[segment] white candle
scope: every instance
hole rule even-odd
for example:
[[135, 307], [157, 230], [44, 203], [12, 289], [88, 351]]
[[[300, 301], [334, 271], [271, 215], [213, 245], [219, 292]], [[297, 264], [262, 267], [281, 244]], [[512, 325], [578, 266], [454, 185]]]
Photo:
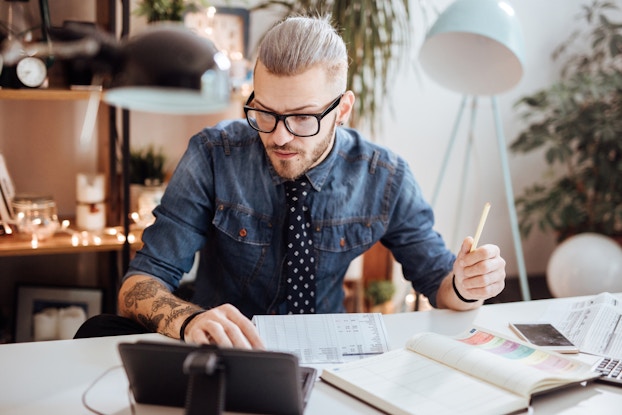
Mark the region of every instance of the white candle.
[[101, 231], [106, 225], [105, 190], [105, 175], [100, 173], [94, 174], [78, 173], [76, 177], [76, 198], [77, 202], [76, 211], [76, 226], [80, 229], [91, 231]]
[[105, 213], [105, 205], [103, 202], [97, 203], [81, 203], [79, 202], [76, 207], [76, 226], [80, 229], [91, 231], [96, 231], [101, 230], [106, 226]]
[[105, 175], [100, 173], [96, 174], [78, 173], [76, 181], [76, 201], [84, 203], [94, 203], [103, 202], [105, 199]]
[[72, 339], [81, 325], [86, 319], [86, 314], [83, 308], [76, 306], [70, 306], [59, 310], [58, 317], [58, 339], [63, 340], [68, 339]]
[[33, 341], [57, 340], [58, 313], [58, 309], [54, 308], [47, 308], [33, 315]]

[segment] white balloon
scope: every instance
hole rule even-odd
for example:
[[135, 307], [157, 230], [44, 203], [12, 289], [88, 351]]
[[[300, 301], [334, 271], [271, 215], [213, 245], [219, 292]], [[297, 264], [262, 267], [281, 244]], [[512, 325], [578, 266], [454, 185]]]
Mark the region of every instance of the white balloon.
[[622, 247], [611, 238], [598, 233], [582, 233], [568, 238], [556, 247], [548, 262], [546, 279], [551, 294], [555, 297], [563, 297], [598, 294], [602, 292], [622, 292]]

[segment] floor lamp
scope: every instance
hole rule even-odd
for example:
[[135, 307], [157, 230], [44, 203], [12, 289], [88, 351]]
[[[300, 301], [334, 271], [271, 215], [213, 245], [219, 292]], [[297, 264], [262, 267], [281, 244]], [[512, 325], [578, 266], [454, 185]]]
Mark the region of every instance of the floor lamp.
[[478, 97], [488, 96], [491, 100], [493, 114], [512, 232], [518, 265], [520, 287], [523, 300], [531, 300], [515, 206], [507, 155], [507, 147], [503, 133], [496, 96], [514, 87], [520, 80], [523, 74], [524, 46], [521, 28], [513, 8], [506, 0], [458, 0], [453, 3], [441, 14], [428, 32], [419, 54], [419, 59], [423, 69], [430, 77], [444, 87], [463, 94], [463, 99], [451, 135], [431, 202], [434, 206], [447, 167], [449, 156], [454, 145], [458, 129], [468, 98], [472, 98], [471, 121], [469, 129], [469, 140], [464, 166], [466, 174]]

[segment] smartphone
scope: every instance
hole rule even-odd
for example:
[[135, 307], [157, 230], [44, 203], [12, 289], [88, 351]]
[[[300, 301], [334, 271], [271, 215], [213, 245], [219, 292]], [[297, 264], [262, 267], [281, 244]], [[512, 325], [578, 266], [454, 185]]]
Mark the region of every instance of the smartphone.
[[578, 353], [580, 349], [576, 346], [552, 325], [548, 323], [509, 323], [510, 327], [521, 339], [545, 349], [561, 353]]

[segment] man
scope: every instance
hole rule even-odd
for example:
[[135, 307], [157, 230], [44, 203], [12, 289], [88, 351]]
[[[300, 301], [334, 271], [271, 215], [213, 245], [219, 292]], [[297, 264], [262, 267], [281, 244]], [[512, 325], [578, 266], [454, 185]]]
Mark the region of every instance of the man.
[[[356, 97], [346, 89], [347, 59], [346, 46], [326, 18], [292, 17], [278, 24], [267, 33], [260, 47], [254, 74], [254, 91], [245, 108], [247, 119], [225, 122], [194, 135], [168, 186], [160, 204], [155, 210], [156, 222], [143, 232], [144, 246], [132, 261], [119, 292], [119, 314], [143, 325], [146, 329], [190, 342], [259, 349], [264, 345], [250, 319], [254, 314], [282, 314], [292, 310], [291, 296], [305, 298], [311, 313], [343, 312], [343, 278], [350, 262], [380, 239], [402, 265], [404, 276], [437, 307], [465, 310], [480, 306], [484, 300], [498, 294], [504, 288], [505, 263], [495, 245], [484, 245], [469, 253], [473, 239], [467, 236], [456, 258], [433, 229], [433, 215], [405, 161], [388, 150], [363, 139], [356, 131], [342, 127], [350, 115]], [[295, 265], [289, 266], [291, 256], [286, 226], [288, 211], [295, 203], [286, 201], [287, 185], [298, 184], [306, 189], [300, 218], [304, 217], [301, 233], [308, 239], [306, 260], [310, 267], [304, 283], [290, 282], [290, 272], [300, 272]], [[173, 295], [184, 272], [189, 271], [197, 250], [202, 251], [194, 298], [189, 303]], [[297, 302], [293, 312], [306, 312]]]

